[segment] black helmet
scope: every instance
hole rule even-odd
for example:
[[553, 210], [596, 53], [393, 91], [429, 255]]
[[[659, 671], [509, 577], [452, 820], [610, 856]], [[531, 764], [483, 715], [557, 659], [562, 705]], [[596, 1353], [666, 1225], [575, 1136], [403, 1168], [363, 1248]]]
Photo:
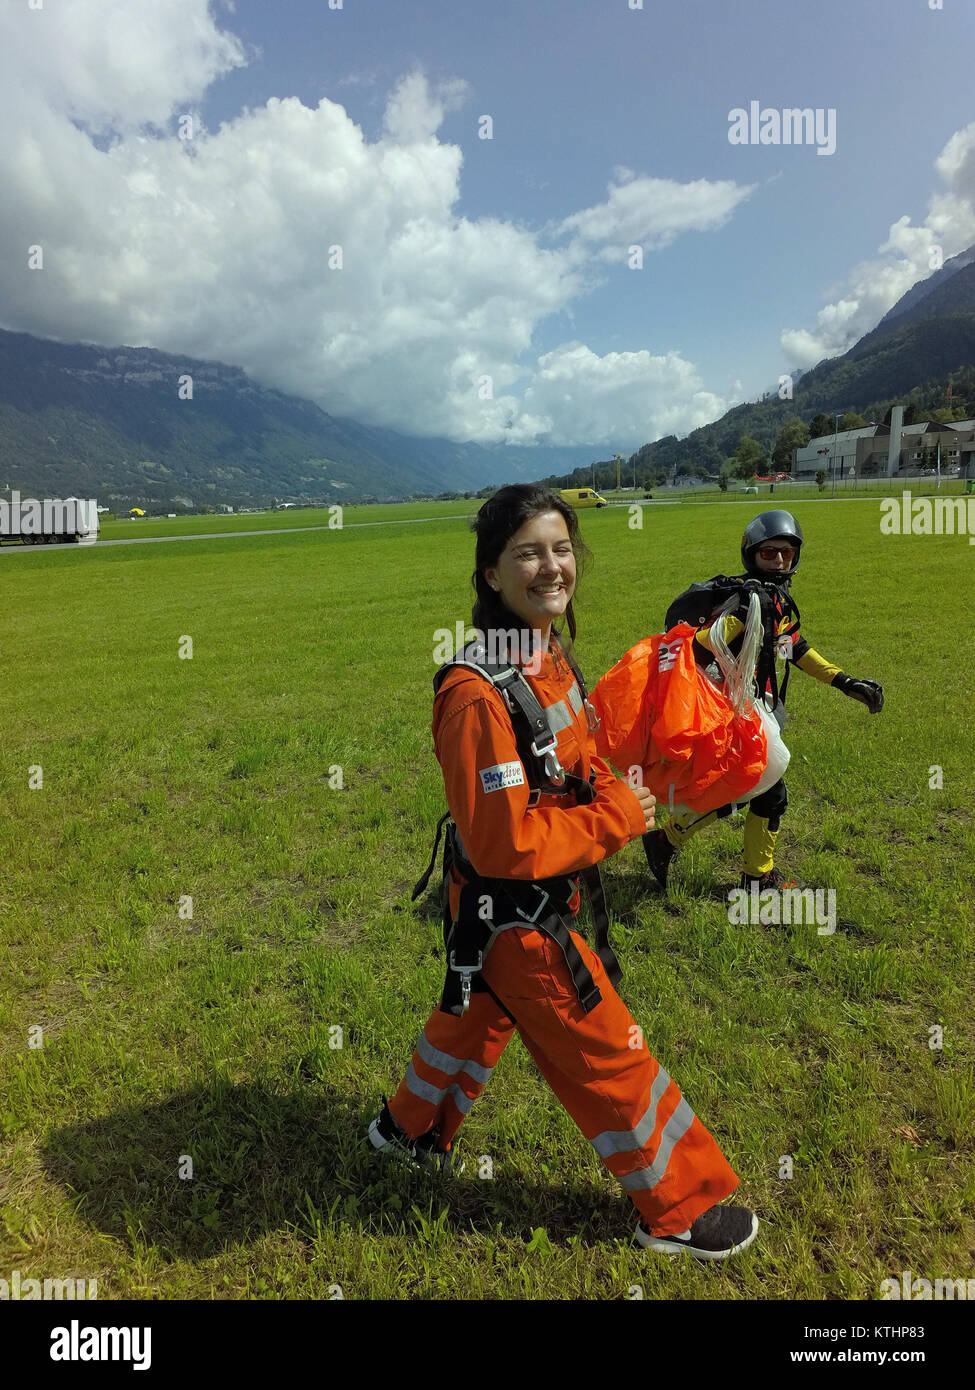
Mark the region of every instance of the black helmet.
[[765, 573], [759, 571], [755, 563], [755, 552], [763, 544], [774, 539], [787, 539], [793, 542], [796, 552], [794, 563], [789, 571], [782, 571], [783, 577], [791, 577], [799, 567], [803, 540], [801, 528], [792, 514], [784, 510], [773, 510], [764, 512], [752, 520], [745, 529], [741, 545], [741, 554], [743, 565], [749, 574]]

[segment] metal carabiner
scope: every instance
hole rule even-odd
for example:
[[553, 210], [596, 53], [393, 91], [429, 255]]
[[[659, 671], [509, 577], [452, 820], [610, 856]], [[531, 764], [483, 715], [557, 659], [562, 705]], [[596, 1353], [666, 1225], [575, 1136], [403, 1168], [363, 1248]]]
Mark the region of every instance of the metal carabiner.
[[476, 964], [460, 965], [455, 964], [456, 952], [451, 950], [448, 961], [448, 968], [459, 974], [461, 989], [461, 1017], [467, 1012], [470, 1005], [472, 976], [481, 970], [483, 963], [483, 953], [479, 950]]
[[555, 746], [545, 753], [543, 763], [546, 774], [551, 782], [557, 786], [564, 785], [567, 776], [559, 760]]
[[558, 757], [556, 736], [549, 734], [550, 741], [544, 748], [539, 748], [537, 738], [531, 743], [531, 751], [534, 756], [541, 759], [547, 777], [555, 786], [562, 786], [567, 778]]

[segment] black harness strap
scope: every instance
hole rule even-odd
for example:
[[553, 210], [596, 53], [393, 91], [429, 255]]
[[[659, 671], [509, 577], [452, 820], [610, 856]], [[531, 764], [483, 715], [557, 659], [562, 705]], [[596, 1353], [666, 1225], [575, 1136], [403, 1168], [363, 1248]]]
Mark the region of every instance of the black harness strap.
[[[583, 1011], [589, 1013], [603, 998], [572, 936], [570, 926], [563, 917], [576, 890], [575, 880], [563, 877], [538, 881], [486, 879], [478, 876], [470, 863], [457, 856], [454, 861], [465, 879], [455, 920], [450, 916], [449, 905], [445, 905], [444, 920], [448, 967], [440, 1008], [443, 1012], [465, 1013], [471, 992], [489, 989], [480, 974], [489, 949], [499, 931], [520, 925], [516, 918], [553, 938], [561, 949]], [[579, 874], [589, 897], [596, 934], [597, 953], [614, 988], [622, 981], [622, 971], [609, 940], [609, 920], [598, 866], [593, 866]], [[481, 911], [485, 898], [490, 899], [490, 913]]]
[[602, 996], [571, 937], [569, 929], [563, 920], [557, 916], [546, 925], [545, 930], [561, 948], [574, 985], [579, 1002], [584, 1012], [588, 1013], [601, 1002]]
[[581, 872], [579, 876], [586, 888], [596, 934], [596, 950], [614, 988], [622, 981], [622, 971], [609, 939], [609, 916], [599, 867], [595, 865]]
[[[780, 602], [782, 606], [782, 616], [787, 619], [794, 615], [794, 621], [790, 623], [788, 630], [781, 636], [793, 636], [800, 628], [800, 614], [788, 588], [780, 587], [778, 591]], [[790, 659], [786, 663], [780, 695], [783, 706], [785, 702], [786, 692], [793, 663]]]
[[[436, 828], [436, 836], [430, 861], [423, 875], [414, 887], [410, 900], [414, 903], [426, 888], [431, 876], [445, 825], [450, 818], [449, 810], [440, 819]], [[446, 861], [446, 847], [445, 849], [445, 863]]]
[[[529, 804], [535, 804], [540, 794], [553, 795], [575, 794], [578, 804], [590, 804], [596, 794], [591, 785], [581, 778], [562, 769], [557, 756], [557, 735], [530, 685], [518, 666], [488, 662], [480, 644], [474, 642], [460, 656], [439, 669], [434, 678], [434, 691], [438, 691], [451, 666], [464, 666], [477, 672], [499, 690], [510, 714], [520, 758], [525, 768], [532, 796]], [[569, 664], [579, 688], [584, 709], [591, 710], [585, 684], [577, 665], [569, 659]]]

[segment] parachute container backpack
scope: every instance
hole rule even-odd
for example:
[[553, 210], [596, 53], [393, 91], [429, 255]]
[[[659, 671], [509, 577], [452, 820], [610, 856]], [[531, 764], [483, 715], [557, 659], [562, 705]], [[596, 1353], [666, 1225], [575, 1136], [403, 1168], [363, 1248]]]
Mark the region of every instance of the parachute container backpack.
[[[788, 588], [789, 576], [781, 583], [769, 577], [761, 580], [746, 573], [736, 577], [721, 575], [692, 585], [672, 602], [665, 617], [665, 626], [668, 631], [679, 623], [687, 623], [696, 628], [705, 627], [720, 615], [730, 612], [743, 619], [753, 594], [759, 599], [763, 632], [754, 667], [759, 691], [770, 690], [773, 708], [784, 703], [791, 669], [787, 663], [780, 690], [777, 682], [776, 663], [776, 644], [799, 630], [800, 614]], [[740, 654], [742, 637], [738, 637], [729, 646], [737, 661]], [[698, 656], [699, 663], [707, 667], [709, 661]], [[784, 619], [788, 626], [779, 630], [780, 619]]]

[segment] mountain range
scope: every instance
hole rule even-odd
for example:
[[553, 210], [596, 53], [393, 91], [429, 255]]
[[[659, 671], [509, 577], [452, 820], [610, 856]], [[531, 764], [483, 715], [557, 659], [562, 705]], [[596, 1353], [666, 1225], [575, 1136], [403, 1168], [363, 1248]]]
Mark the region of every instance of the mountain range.
[[585, 448], [495, 446], [409, 436], [331, 416], [309, 401], [261, 387], [237, 367], [165, 354], [154, 349], [67, 344], [0, 330], [0, 485], [19, 489], [22, 495], [95, 497], [113, 506], [177, 510], [220, 504], [238, 505], [309, 501], [391, 500], [409, 496], [481, 490], [501, 480], [521, 481], [590, 464], [600, 451]]
[[[0, 487], [18, 488], [22, 495], [96, 497], [119, 511], [133, 506], [176, 511], [218, 505], [266, 505], [273, 502], [391, 500], [410, 496], [479, 491], [505, 482], [550, 478], [581, 486], [604, 446], [574, 447], [483, 445], [413, 437], [330, 415], [306, 400], [261, 387], [235, 366], [180, 357], [144, 347], [67, 344], [0, 329]], [[629, 462], [640, 483], [691, 460], [717, 470], [746, 433], [770, 449], [786, 418], [857, 410], [879, 421], [889, 406], [975, 364], [975, 247], [970, 248], [917, 283], [847, 352], [794, 376], [794, 396], [781, 401], [777, 393], [732, 408], [724, 416], [680, 439], [672, 435], [641, 447]], [[975, 414], [975, 399], [968, 402], [953, 399]], [[615, 473], [604, 464], [602, 482]]]
[[960, 374], [964, 386], [960, 396], [956, 388], [951, 404], [963, 410], [966, 418], [975, 417], [975, 394], [970, 381], [975, 360], [975, 247], [970, 247], [906, 292], [875, 327], [844, 353], [794, 376], [793, 396], [782, 400], [775, 391], [758, 401], [735, 406], [716, 421], [693, 431], [681, 440], [672, 435], [643, 446], [636, 454], [637, 476], [647, 479], [669, 473], [685, 462], [701, 464], [716, 472], [746, 434], [756, 439], [770, 452], [785, 421], [797, 415], [808, 423], [817, 413], [832, 417], [852, 410], [880, 423], [892, 405], [914, 402], [926, 411], [936, 398], [943, 407], [945, 384]]

